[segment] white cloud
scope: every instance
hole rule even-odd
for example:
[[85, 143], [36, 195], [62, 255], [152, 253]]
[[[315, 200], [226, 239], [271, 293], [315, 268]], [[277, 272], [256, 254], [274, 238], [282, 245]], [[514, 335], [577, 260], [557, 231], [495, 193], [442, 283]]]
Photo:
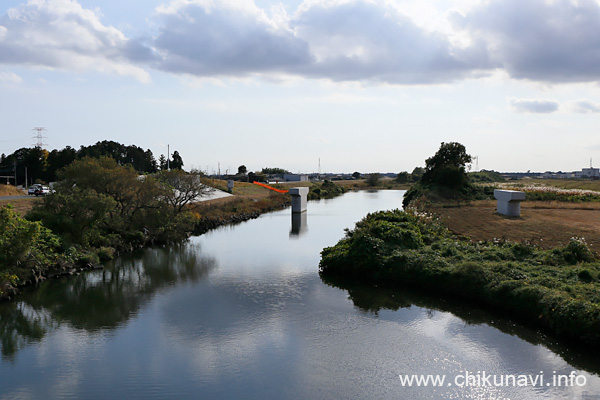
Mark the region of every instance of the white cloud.
[[473, 9], [463, 16], [454, 13], [453, 18], [457, 26], [465, 28], [472, 37], [479, 37], [484, 40], [495, 65], [506, 70], [512, 78], [549, 82], [584, 82], [600, 80], [600, 49], [598, 39], [600, 35], [600, 5], [594, 0], [549, 0], [491, 0]]
[[600, 113], [600, 104], [596, 103], [586, 100], [581, 100], [576, 102], [572, 105], [572, 107], [573, 111], [577, 113]]
[[487, 56], [479, 45], [466, 48], [455, 48], [444, 34], [427, 30], [418, 26], [409, 18], [399, 13], [397, 9], [381, 1], [357, 1], [337, 2], [333, 5], [325, 2], [312, 3], [301, 8], [292, 21], [291, 25], [299, 37], [307, 41], [316, 60], [310, 67], [303, 71], [306, 76], [325, 77], [336, 81], [353, 80], [368, 80], [392, 83], [413, 84], [446, 82], [464, 78], [476, 71], [488, 67]]
[[297, 38], [287, 27], [282, 25], [281, 15], [275, 20], [271, 19], [251, 1], [232, 1], [214, 2], [197, 0], [195, 1], [179, 1], [158, 9], [159, 33], [153, 43], [156, 50], [163, 58], [156, 68], [177, 73], [184, 73], [199, 76], [241, 76], [282, 71], [291, 72], [298, 66], [308, 63], [310, 58], [306, 44]]
[[[144, 67], [199, 78], [243, 78], [259, 76], [284, 80], [288, 77], [322, 79], [338, 82], [409, 84], [434, 84], [506, 73], [512, 78], [544, 82], [581, 82], [600, 81], [600, 50], [596, 38], [600, 36], [600, 6], [596, 0], [499, 0], [414, 3], [407, 0], [305, 0], [290, 16], [283, 5], [273, 7], [267, 12], [250, 0], [174, 0], [156, 9], [152, 28], [157, 34], [144, 40], [127, 38], [119, 29], [102, 24], [100, 11], [85, 9], [75, 0], [29, 0], [27, 4], [11, 9], [0, 18], [0, 64], [44, 67], [75, 71], [95, 71], [131, 76], [144, 82], [150, 79]], [[440, 7], [449, 4], [462, 7], [460, 13]]]
[[0, 64], [16, 64], [74, 71], [94, 70], [99, 72], [130, 76], [145, 82], [149, 80], [149, 74], [141, 68], [134, 65], [131, 60], [147, 59], [150, 55], [149, 50], [134, 42], [129, 40], [116, 28], [103, 25], [100, 21], [100, 12], [86, 9], [74, 0], [30, 0], [25, 4], [8, 10], [6, 14], [0, 17]]
[[516, 112], [531, 113], [551, 113], [556, 112], [559, 108], [559, 104], [554, 101], [543, 100], [537, 99], [511, 99], [511, 105]]
[[179, 1], [158, 9], [159, 33], [154, 42], [154, 47], [164, 59], [156, 67], [170, 72], [204, 76], [221, 76], [283, 73], [305, 77], [330, 79], [336, 81], [372, 81], [407, 84], [445, 82], [466, 77], [476, 70], [487, 68], [487, 55], [481, 51], [484, 47], [454, 48], [444, 35], [421, 28], [384, 1], [355, 0], [351, 1], [306, 1], [291, 18], [279, 7], [270, 18], [251, 1], [233, 1], [213, 2], [201, 0]]
[[23, 80], [20, 76], [14, 73], [10, 72], [0, 72], [0, 84], [18, 84], [22, 82]]

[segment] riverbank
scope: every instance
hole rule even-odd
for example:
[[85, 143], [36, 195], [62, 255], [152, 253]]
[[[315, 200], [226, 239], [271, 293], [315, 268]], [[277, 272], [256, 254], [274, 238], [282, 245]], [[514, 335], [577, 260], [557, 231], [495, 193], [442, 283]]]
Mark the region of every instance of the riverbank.
[[[149, 247], [156, 244], [144, 231], [132, 236], [132, 241], [126, 243], [118, 250], [109, 246], [95, 247], [71, 246], [65, 249], [61, 238], [53, 233], [39, 222], [29, 221], [23, 217], [37, 203], [46, 199], [30, 199], [7, 200], [0, 204], [0, 210], [5, 212], [4, 225], [18, 227], [13, 231], [2, 229], [2, 237], [20, 245], [19, 253], [29, 253], [27, 260], [34, 260], [27, 264], [10, 262], [16, 257], [3, 259], [0, 255], [0, 299], [11, 300], [18, 292], [18, 288], [36, 284], [47, 279], [77, 274], [87, 269], [99, 268], [101, 262], [109, 260], [118, 255], [144, 247]], [[189, 204], [184, 211], [188, 214], [192, 223], [189, 230], [182, 231], [180, 236], [183, 240], [191, 235], [199, 235], [223, 225], [234, 224], [256, 218], [262, 214], [287, 207], [290, 203], [290, 195], [277, 193], [253, 184], [237, 182], [231, 196]], [[311, 187], [309, 199], [329, 198], [344, 193], [345, 189], [330, 182], [313, 184], [301, 183]], [[227, 183], [213, 180], [212, 184], [218, 188]], [[17, 230], [26, 237], [27, 242], [18, 238]], [[289, 183], [283, 187], [297, 186], [299, 183]], [[18, 210], [12, 206], [16, 201], [19, 206]], [[3, 207], [8, 204], [11, 208]]]
[[197, 219], [194, 227], [193, 234], [198, 235], [202, 234], [212, 229], [225, 225], [238, 223], [259, 217], [262, 214], [284, 208], [291, 204], [289, 195], [272, 192], [267, 195], [258, 197], [252, 196], [236, 196], [213, 200], [208, 201], [196, 204], [193, 212]]
[[407, 285], [432, 292], [458, 297], [466, 301], [505, 313], [515, 319], [542, 329], [559, 338], [582, 343], [600, 349], [600, 265], [583, 239], [572, 239], [564, 246], [545, 250], [527, 243], [518, 243], [500, 239], [480, 242], [462, 239], [448, 231], [441, 221], [426, 215], [395, 210], [368, 215], [336, 245], [323, 250], [319, 273], [326, 279], [348, 279], [380, 285], [401, 286]]

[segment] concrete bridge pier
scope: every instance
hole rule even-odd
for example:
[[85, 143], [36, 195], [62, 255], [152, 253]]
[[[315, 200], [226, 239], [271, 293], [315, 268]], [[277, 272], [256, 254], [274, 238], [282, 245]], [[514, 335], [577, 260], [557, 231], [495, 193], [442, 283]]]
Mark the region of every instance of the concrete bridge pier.
[[526, 199], [526, 193], [521, 191], [508, 190], [504, 190], [494, 189], [494, 196], [497, 200], [497, 212], [500, 214], [511, 217], [520, 217], [520, 209], [521, 211], [520, 203]]
[[309, 187], [297, 187], [289, 189], [289, 194], [291, 195], [292, 213], [302, 213], [306, 211], [307, 207], [307, 195], [309, 191]]

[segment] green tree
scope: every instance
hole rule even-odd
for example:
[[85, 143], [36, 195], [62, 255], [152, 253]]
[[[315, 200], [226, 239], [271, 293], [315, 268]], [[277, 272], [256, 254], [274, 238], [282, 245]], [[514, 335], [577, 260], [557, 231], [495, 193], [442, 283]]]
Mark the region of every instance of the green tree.
[[403, 206], [407, 207], [414, 201], [418, 199], [423, 199], [427, 201], [438, 201], [444, 199], [452, 199], [471, 198], [478, 195], [479, 190], [471, 184], [466, 172], [466, 165], [471, 162], [471, 156], [467, 154], [465, 147], [461, 144], [456, 142], [446, 143], [442, 142], [440, 148], [435, 155], [427, 159], [425, 170], [419, 182], [415, 183], [405, 194], [403, 201]]
[[145, 156], [143, 162], [143, 167], [144, 167], [142, 171], [149, 173], [156, 173], [158, 170], [158, 164], [151, 151], [151, 150], [147, 149], [144, 153]]
[[139, 176], [131, 165], [121, 166], [114, 159], [107, 157], [95, 158], [85, 158], [74, 162], [59, 173], [61, 181], [56, 188], [56, 193], [47, 197], [27, 215], [29, 219], [40, 220], [76, 244], [93, 247], [104, 246], [129, 249], [143, 245], [147, 242], [165, 242], [185, 238], [192, 229], [190, 215], [176, 212], [167, 200], [171, 192], [150, 176]]
[[67, 166], [73, 162], [78, 157], [77, 152], [75, 149], [67, 145], [64, 149], [60, 150], [52, 150], [48, 155], [46, 172], [45, 176], [45, 180], [49, 182], [56, 181], [57, 179], [57, 171]]
[[247, 167], [244, 165], [240, 165], [238, 168], [238, 174], [241, 175], [245, 175], [247, 172]]
[[398, 173], [395, 180], [399, 183], [404, 184], [409, 182], [409, 173], [405, 171], [403, 172]]
[[279, 175], [290, 174], [290, 171], [287, 170], [282, 168], [270, 167], [266, 167], [268, 168], [262, 168], [261, 174], [266, 175]]
[[377, 186], [381, 177], [379, 173], [369, 173], [371, 174], [367, 174], [367, 176], [366, 181], [367, 185], [372, 187]]
[[468, 174], [471, 182], [504, 182], [505, 178], [499, 173], [495, 171], [482, 170], [477, 172], [472, 172]]
[[175, 151], [172, 155], [172, 159], [170, 162], [170, 168], [173, 169], [181, 170], [183, 168], [184, 164], [182, 158], [178, 152], [179, 151]]
[[455, 189], [459, 189], [468, 183], [468, 178], [466, 172], [466, 167], [472, 160], [471, 156], [467, 154], [465, 146], [459, 143], [455, 142], [446, 143], [442, 142], [440, 147], [436, 154], [426, 160], [426, 169], [420, 181], [424, 184], [434, 184]]
[[167, 170], [167, 160], [163, 153], [161, 154], [158, 161], [158, 168], [161, 170]]
[[85, 247], [99, 247], [113, 244], [105, 236], [104, 232], [111, 226], [114, 216], [111, 219], [111, 213], [116, 207], [116, 203], [110, 196], [78, 187], [74, 187], [67, 191], [61, 190], [45, 198], [43, 205], [36, 207], [26, 216], [30, 219], [43, 221], [44, 225], [60, 236], [67, 245], [81, 245]]
[[415, 167], [411, 173], [410, 176], [410, 181], [414, 183], [415, 182], [419, 182], [425, 171], [425, 169], [421, 167]]
[[23, 277], [23, 271], [26, 271], [24, 275], [28, 275], [32, 267], [43, 269], [52, 264], [56, 255], [56, 251], [60, 246], [60, 241], [51, 231], [38, 222], [32, 222], [24, 219], [19, 216], [10, 205], [8, 206], [0, 207], [0, 284], [9, 274], [18, 273]]
[[266, 175], [260, 172], [249, 172], [247, 176], [248, 180], [248, 182], [265, 182], [266, 180]]
[[360, 172], [357, 171], [353, 173], [352, 176], [355, 179], [360, 179], [361, 175]]
[[5, 175], [13, 176], [16, 171], [17, 184], [26, 184], [25, 180], [26, 168], [27, 170], [27, 183], [45, 179], [47, 164], [48, 152], [40, 147], [35, 147], [31, 148], [22, 148], [17, 150], [12, 154], [5, 157], [0, 165], [0, 170], [2, 170]]

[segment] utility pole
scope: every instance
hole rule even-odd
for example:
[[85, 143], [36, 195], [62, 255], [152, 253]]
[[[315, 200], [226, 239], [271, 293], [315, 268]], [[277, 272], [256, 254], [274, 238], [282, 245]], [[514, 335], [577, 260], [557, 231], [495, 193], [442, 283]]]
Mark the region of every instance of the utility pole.
[[318, 169], [317, 180], [320, 180], [321, 170], [321, 161], [319, 156], [318, 163]]

